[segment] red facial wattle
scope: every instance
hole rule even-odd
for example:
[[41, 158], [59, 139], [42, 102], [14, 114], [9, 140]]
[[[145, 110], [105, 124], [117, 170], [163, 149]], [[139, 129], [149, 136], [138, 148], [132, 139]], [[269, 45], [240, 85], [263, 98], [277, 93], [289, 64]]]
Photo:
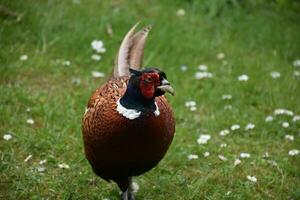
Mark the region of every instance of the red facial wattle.
[[[142, 96], [146, 99], [149, 100], [153, 98], [154, 98], [155, 92], [155, 88], [160, 84], [159, 81], [160, 75], [157, 73], [146, 73], [142, 75], [140, 79], [140, 88]], [[147, 81], [150, 79], [152, 81]]]

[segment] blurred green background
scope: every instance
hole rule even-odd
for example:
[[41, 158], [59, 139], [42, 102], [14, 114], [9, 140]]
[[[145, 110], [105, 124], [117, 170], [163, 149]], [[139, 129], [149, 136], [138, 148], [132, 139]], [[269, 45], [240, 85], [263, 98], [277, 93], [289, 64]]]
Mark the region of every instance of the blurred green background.
[[[109, 78], [117, 50], [124, 35], [137, 21], [141, 21], [140, 27], [152, 24], [153, 28], [147, 41], [143, 66], [156, 66], [164, 70], [177, 93], [175, 97], [168, 96], [176, 117], [176, 136], [164, 160], [153, 170], [135, 179], [140, 188], [136, 199], [300, 199], [300, 155], [290, 156], [288, 151], [300, 148], [300, 121], [296, 119], [300, 112], [300, 60], [300, 21], [300, 2], [295, 0], [201, 0], [161, 0], [139, 0], [135, 1], [115, 0], [110, 1], [98, 0], [45, 0], [39, 1], [29, 0], [17, 1], [1, 0], [0, 12], [0, 199], [119, 199], [119, 191], [115, 184], [105, 182], [94, 175], [84, 156], [81, 134], [81, 119], [88, 99], [92, 92]], [[99, 54], [92, 49], [91, 44], [95, 39], [103, 41], [106, 52]], [[205, 65], [212, 77], [196, 78], [195, 73], [205, 70], [198, 65]], [[218, 134], [222, 130], [229, 129], [236, 123], [242, 127], [223, 137]], [[200, 134], [209, 134], [211, 138], [207, 144], [198, 144], [197, 140]], [[293, 116], [283, 114], [275, 115], [274, 110], [280, 108], [293, 111]], [[184, 105], [188, 101], [196, 101], [194, 112]], [[96, 78], [92, 76], [93, 71], [104, 73], [106, 77]], [[249, 81], [239, 81], [238, 77], [244, 74], [248, 76]], [[256, 124], [254, 129], [244, 130], [248, 123]], [[239, 158], [242, 152], [250, 153], [250, 158]], [[95, 54], [102, 56], [99, 61], [90, 58]], [[250, 181], [246, 176], [256, 176], [257, 182]], [[198, 159], [188, 160], [190, 154], [197, 155]], [[232, 95], [231, 99], [221, 99], [224, 94]], [[266, 122], [266, 116], [272, 116], [274, 121]], [[233, 164], [238, 158], [242, 161], [238, 166]], [[293, 136], [293, 140], [286, 139], [286, 135]], [[210, 156], [204, 157], [204, 152], [209, 152]]]

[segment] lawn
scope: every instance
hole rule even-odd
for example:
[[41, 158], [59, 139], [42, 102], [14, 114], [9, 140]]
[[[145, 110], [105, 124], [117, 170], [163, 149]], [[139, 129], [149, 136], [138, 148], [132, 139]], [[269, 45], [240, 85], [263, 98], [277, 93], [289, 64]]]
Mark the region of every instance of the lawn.
[[[1, 4], [22, 16], [18, 20], [11, 16], [0, 16], [0, 179], [0, 199], [119, 199], [119, 190], [115, 184], [103, 181], [94, 174], [84, 156], [81, 132], [81, 120], [88, 99], [92, 92], [109, 78], [117, 50], [124, 35], [138, 20], [141, 27], [152, 23], [153, 27], [147, 42], [143, 66], [157, 66], [165, 71], [176, 92], [176, 97], [167, 95], [176, 116], [176, 135], [166, 156], [158, 166], [144, 175], [134, 179], [139, 185], [137, 199], [282, 199], [300, 199], [300, 152], [290, 150], [300, 150], [300, 60], [300, 18], [299, 11], [283, 5], [277, 6], [273, 3], [241, 4], [236, 1], [181, 1], [153, 0], [124, 1], [76, 0], [15, 1], [3, 0]], [[102, 40], [106, 49], [98, 62], [90, 57], [96, 53], [91, 46], [93, 40]], [[104, 73], [105, 77], [96, 78], [92, 76], [93, 70]]]

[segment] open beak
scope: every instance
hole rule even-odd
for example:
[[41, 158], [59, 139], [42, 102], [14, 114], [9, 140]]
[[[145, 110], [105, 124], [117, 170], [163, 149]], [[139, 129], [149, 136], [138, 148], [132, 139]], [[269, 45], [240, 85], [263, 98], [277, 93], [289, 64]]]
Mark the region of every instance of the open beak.
[[174, 90], [171, 86], [169, 82], [165, 79], [162, 80], [162, 85], [157, 87], [157, 89], [160, 89], [162, 91], [167, 92], [174, 96], [175, 95], [175, 91]]

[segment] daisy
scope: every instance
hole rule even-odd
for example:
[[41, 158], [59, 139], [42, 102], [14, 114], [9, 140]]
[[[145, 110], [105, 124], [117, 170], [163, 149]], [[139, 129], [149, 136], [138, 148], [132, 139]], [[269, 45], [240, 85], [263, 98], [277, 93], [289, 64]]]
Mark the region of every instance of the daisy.
[[96, 51], [98, 53], [104, 53], [106, 52], [106, 48], [104, 48], [104, 44], [103, 41], [99, 40], [93, 40], [91, 43], [92, 49]]
[[220, 136], [225, 136], [231, 133], [230, 132], [228, 129], [224, 129], [226, 130], [221, 130], [219, 133]]
[[218, 53], [217, 56], [218, 59], [220, 60], [225, 58], [225, 54], [223, 53]]
[[300, 72], [299, 71], [295, 71], [293, 72], [294, 76], [300, 76]]
[[240, 157], [243, 158], [250, 158], [252, 156], [248, 153], [240, 153]]
[[185, 65], [181, 65], [180, 68], [181, 71], [187, 71], [187, 66]]
[[280, 109], [275, 109], [274, 112], [275, 115], [287, 115], [292, 116], [295, 114], [291, 111], [286, 109], [278, 108]]
[[250, 130], [255, 128], [255, 125], [251, 123], [248, 123], [245, 128], [245, 130]]
[[274, 71], [270, 73], [270, 76], [275, 79], [279, 78], [281, 75], [279, 72]]
[[300, 59], [298, 59], [294, 61], [293, 64], [294, 67], [300, 67]]
[[236, 124], [235, 124], [231, 126], [231, 130], [234, 131], [240, 129], [240, 125]]
[[198, 155], [194, 154], [189, 154], [188, 156], [188, 160], [198, 159]]
[[210, 156], [210, 153], [209, 152], [205, 152], [204, 151], [203, 156], [206, 157]]
[[195, 78], [199, 80], [206, 78], [212, 78], [213, 74], [212, 76], [212, 73], [208, 72], [196, 72], [195, 74]]
[[91, 57], [92, 60], [99, 61], [101, 60], [101, 56], [96, 54], [93, 54]]
[[248, 75], [243, 74], [243, 75], [238, 76], [238, 80], [241, 81], [248, 81], [249, 79]]
[[5, 134], [3, 137], [4, 140], [9, 141], [11, 138], [12, 140], [12, 135], [10, 134]]
[[132, 186], [132, 191], [133, 193], [137, 193], [139, 189], [139, 187], [138, 183], [134, 182], [132, 182], [131, 188]]
[[270, 115], [265, 118], [265, 122], [269, 122], [273, 121], [273, 116]]
[[200, 144], [206, 144], [211, 138], [211, 136], [207, 134], [201, 134], [197, 140], [197, 143]]
[[285, 139], [292, 141], [294, 140], [294, 136], [292, 135], [285, 135]]
[[184, 16], [186, 13], [187, 12], [183, 9], [178, 9], [176, 13], [177, 16]]
[[235, 158], [234, 165], [235, 166], [236, 166], [240, 164], [241, 162], [241, 160], [237, 158], [236, 160]]
[[283, 122], [282, 125], [283, 128], [288, 128], [289, 127], [289, 123], [287, 122]]
[[300, 115], [297, 115], [293, 117], [292, 121], [295, 122], [300, 120]]
[[247, 178], [249, 181], [256, 183], [257, 182], [257, 178], [254, 176], [252, 176], [248, 175]]
[[299, 154], [300, 152], [298, 149], [293, 149], [289, 151], [288, 154], [290, 156], [295, 156]]
[[20, 58], [21, 61], [25, 61], [28, 60], [28, 56], [24, 54], [25, 55], [21, 55]]
[[198, 66], [198, 69], [201, 71], [207, 71], [207, 69], [208, 69], [206, 65], [201, 64], [201, 65]]
[[62, 169], [69, 169], [70, 168], [69, 165], [68, 165], [64, 163], [60, 164], [58, 164], [58, 167]]
[[92, 71], [92, 76], [95, 78], [101, 78], [105, 76], [105, 74], [101, 72], [96, 71]]
[[31, 118], [29, 118], [29, 120], [28, 118], [26, 122], [29, 124], [31, 124], [31, 125], [35, 123], [33, 119]]
[[226, 157], [222, 155], [218, 155], [218, 158], [223, 161], [227, 161], [228, 159]]

